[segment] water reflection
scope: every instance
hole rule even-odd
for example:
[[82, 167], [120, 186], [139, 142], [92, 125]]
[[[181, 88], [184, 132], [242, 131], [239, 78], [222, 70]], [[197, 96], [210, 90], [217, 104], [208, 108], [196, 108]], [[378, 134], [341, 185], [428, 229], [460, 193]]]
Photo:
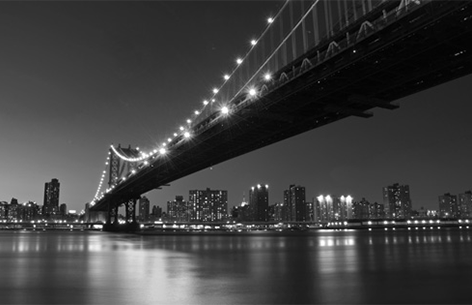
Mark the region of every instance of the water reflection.
[[456, 300], [470, 300], [471, 296], [467, 284], [472, 272], [469, 267], [472, 253], [470, 230], [421, 230], [374, 231], [321, 231], [284, 236], [278, 235], [217, 236], [198, 235], [178, 236], [145, 236], [110, 234], [95, 232], [0, 232], [0, 269], [2, 273], [0, 285], [8, 294], [2, 294], [2, 303], [21, 304], [61, 304], [66, 303], [95, 304], [160, 304], [203, 304], [358, 303], [451, 303], [449, 296], [454, 295]]

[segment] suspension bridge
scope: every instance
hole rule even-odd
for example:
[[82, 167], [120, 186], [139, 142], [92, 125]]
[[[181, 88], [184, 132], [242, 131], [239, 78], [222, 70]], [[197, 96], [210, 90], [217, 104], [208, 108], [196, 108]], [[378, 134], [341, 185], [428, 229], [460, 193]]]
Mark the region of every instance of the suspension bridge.
[[111, 146], [96, 194], [90, 204], [90, 211], [107, 211], [107, 230], [116, 227], [119, 207], [125, 205], [127, 225], [136, 224], [136, 203], [142, 194], [167, 185], [171, 182], [200, 170], [296, 135], [350, 116], [367, 118], [373, 115], [368, 110], [377, 107], [392, 109], [398, 108], [392, 102], [398, 99], [472, 73], [472, 1], [404, 0], [315, 0], [311, 1], [285, 1], [277, 14], [269, 19], [259, 38], [252, 40], [250, 48], [244, 57], [236, 58], [233, 71], [225, 76], [221, 85], [213, 89], [212, 95], [203, 101], [199, 109], [158, 147], [147, 152], [131, 147]]

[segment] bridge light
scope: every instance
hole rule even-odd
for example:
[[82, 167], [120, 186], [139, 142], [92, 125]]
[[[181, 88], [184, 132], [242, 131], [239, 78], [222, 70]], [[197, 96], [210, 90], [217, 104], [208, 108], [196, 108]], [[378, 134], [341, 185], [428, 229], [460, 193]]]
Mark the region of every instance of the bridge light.
[[187, 119], [187, 123], [190, 124], [192, 121], [189, 119]]
[[264, 76], [264, 80], [268, 81], [272, 79], [272, 75], [270, 73], [266, 73]]
[[217, 100], [214, 99], [212, 99], [211, 102], [213, 103]]
[[170, 138], [168, 138], [167, 141], [170, 142], [173, 140]]
[[193, 112], [196, 114], [194, 115], [199, 115], [201, 113], [198, 111]]
[[178, 128], [182, 131], [185, 129], [183, 128], [185, 127], [181, 126]]
[[270, 23], [268, 24], [273, 23], [274, 19], [271, 17], [270, 16], [267, 20], [267, 22]]
[[148, 161], [146, 161], [145, 160], [144, 165], [148, 165]]
[[229, 108], [227, 106], [223, 106], [221, 109], [221, 113], [224, 114], [228, 114], [229, 112]]
[[179, 135], [176, 133], [174, 133], [173, 136], [176, 137]]
[[218, 90], [219, 89], [215, 88], [212, 90], [214, 94], [217, 94], [218, 92]]
[[165, 147], [167, 145], [164, 141], [162, 145], [163, 146]]
[[130, 172], [133, 174], [137, 173], [136, 172], [134, 169]]
[[208, 105], [209, 102], [206, 100], [204, 100], [203, 103], [205, 106]]
[[238, 65], [242, 63], [243, 61], [243, 59], [239, 58], [237, 58], [236, 61]]
[[184, 134], [185, 139], [186, 138], [189, 138], [190, 136], [190, 134], [187, 130]]
[[225, 76], [224, 74], [224, 79], [227, 80], [231, 79], [230, 78], [230, 76], [226, 74]]
[[257, 44], [257, 40], [253, 39], [252, 41], [251, 39], [251, 45], [255, 46]]
[[258, 93], [257, 92], [255, 88], [250, 88], [249, 90], [249, 94], [250, 96], [254, 96]]

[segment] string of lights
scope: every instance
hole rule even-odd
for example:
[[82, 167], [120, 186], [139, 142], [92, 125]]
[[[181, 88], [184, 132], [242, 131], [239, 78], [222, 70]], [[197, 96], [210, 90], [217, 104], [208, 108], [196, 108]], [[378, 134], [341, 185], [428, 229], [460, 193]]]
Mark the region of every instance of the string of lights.
[[[267, 23], [263, 31], [258, 38], [250, 40], [250, 47], [244, 56], [236, 58], [236, 64], [231, 73], [223, 75], [223, 83], [218, 87], [214, 87], [210, 98], [204, 100], [200, 110], [195, 110], [192, 116], [194, 120], [203, 114], [206, 107], [213, 104], [217, 100], [217, 96], [238, 70], [242, 68], [243, 64], [255, 49], [260, 41], [266, 34], [282, 13], [287, 6], [290, 0], [286, 0], [275, 16], [267, 18]], [[192, 134], [192, 119], [187, 119], [185, 125], [179, 126], [178, 131], [173, 134], [173, 138], [169, 137], [161, 145], [149, 152], [140, 152], [140, 157], [130, 157], [125, 155], [112, 145], [107, 157], [106, 166], [109, 164], [111, 151], [122, 160], [129, 162], [142, 162], [148, 166], [150, 158], [154, 158], [157, 154], [164, 155], [168, 153], [167, 144], [172, 142], [176, 138], [181, 136], [185, 139], [191, 138]], [[228, 100], [232, 100], [245, 89], [251, 98], [257, 96], [257, 89], [254, 87], [248, 87], [249, 83], [259, 74], [261, 70], [287, 40], [294, 30], [293, 29], [259, 68], [239, 90]], [[115, 187], [114, 185], [100, 193], [106, 173], [106, 168], [105, 168], [95, 195], [91, 203], [93, 205], [99, 200], [103, 198], [105, 194], [109, 192]], [[228, 105], [223, 105], [219, 110], [223, 115], [227, 115], [230, 111]], [[272, 75], [268, 72], [262, 78], [267, 81], [272, 80]], [[308, 12], [314, 7], [319, 0], [316, 0]], [[301, 23], [308, 13], [303, 17], [299, 22], [295, 28]], [[133, 170], [130, 174], [134, 174], [137, 170]], [[120, 180], [125, 181], [126, 177]]]

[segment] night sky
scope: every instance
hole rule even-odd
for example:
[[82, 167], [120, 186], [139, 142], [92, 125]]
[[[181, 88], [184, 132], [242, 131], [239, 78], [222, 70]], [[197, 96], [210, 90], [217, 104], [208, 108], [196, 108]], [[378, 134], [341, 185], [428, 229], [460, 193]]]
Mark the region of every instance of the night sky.
[[[110, 143], [137, 146], [146, 151], [153, 149], [175, 131], [200, 106], [202, 100], [211, 96], [211, 88], [221, 85], [223, 74], [233, 70], [235, 58], [246, 53], [250, 46], [249, 41], [263, 31], [267, 18], [274, 15], [282, 5], [282, 1], [198, 1], [106, 2], [0, 2], [0, 200], [10, 201], [13, 196], [21, 202], [30, 200], [42, 205], [44, 184], [56, 177], [61, 183], [60, 203], [66, 203], [69, 209], [81, 210], [93, 197], [97, 188]], [[396, 183], [409, 184], [414, 208], [437, 209], [438, 196], [448, 191], [455, 194], [472, 189], [470, 176], [472, 149], [472, 76], [468, 76], [394, 102], [401, 107], [396, 110], [375, 109], [373, 119], [349, 118], [255, 151], [176, 181], [169, 186], [146, 194], [153, 204], [163, 207], [178, 194], [188, 198], [188, 190], [208, 188], [228, 190], [230, 206], [240, 204], [244, 193], [257, 183], [269, 184], [269, 200], [271, 204], [283, 200], [283, 192], [290, 184], [305, 185], [308, 201], [321, 194], [352, 195], [356, 201], [364, 197], [370, 201], [382, 202], [382, 187]]]

